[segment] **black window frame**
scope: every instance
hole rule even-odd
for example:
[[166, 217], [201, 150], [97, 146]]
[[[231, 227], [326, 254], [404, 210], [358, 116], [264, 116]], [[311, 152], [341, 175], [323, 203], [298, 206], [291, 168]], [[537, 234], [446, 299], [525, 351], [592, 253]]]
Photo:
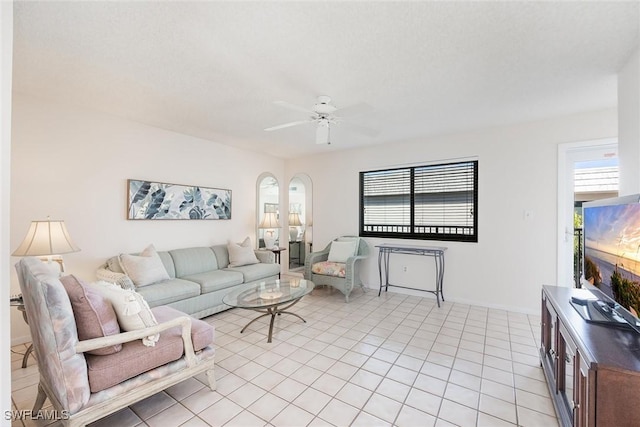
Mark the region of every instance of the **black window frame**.
[[[478, 160], [468, 160], [445, 163], [437, 163], [377, 170], [359, 172], [360, 201], [359, 212], [360, 219], [359, 224], [359, 236], [364, 237], [393, 238], [402, 239], [469, 242], [478, 243]], [[453, 193], [445, 192], [416, 193], [416, 171], [431, 170], [436, 171], [440, 168], [444, 171], [453, 170], [465, 165], [472, 168], [471, 175], [473, 180], [472, 201], [472, 226], [460, 224], [455, 225], [439, 224], [416, 224], [416, 198], [426, 198], [436, 194]], [[368, 185], [372, 183], [374, 175], [389, 174], [393, 179], [404, 180], [402, 184], [407, 185], [406, 178], [398, 176], [405, 171], [409, 171], [409, 192], [395, 193], [397, 198], [409, 199], [409, 211], [410, 219], [409, 224], [365, 224], [365, 179], [369, 177]], [[466, 172], [465, 179], [467, 181], [469, 172]], [[443, 172], [441, 176], [445, 177], [447, 173]], [[469, 193], [467, 190], [458, 193]], [[444, 208], [441, 213], [447, 214]]]

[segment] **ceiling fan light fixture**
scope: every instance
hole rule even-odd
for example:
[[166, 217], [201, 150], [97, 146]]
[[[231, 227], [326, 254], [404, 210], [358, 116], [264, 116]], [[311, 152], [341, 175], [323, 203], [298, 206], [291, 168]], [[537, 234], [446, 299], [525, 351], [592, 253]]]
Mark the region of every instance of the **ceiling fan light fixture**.
[[325, 144], [331, 145], [330, 136], [330, 121], [327, 119], [319, 119], [316, 130], [316, 144]]
[[[282, 129], [307, 123], [316, 123], [316, 144], [331, 144], [330, 137], [330, 124], [342, 124], [343, 120], [343, 112], [352, 115], [361, 114], [365, 112], [369, 112], [373, 109], [365, 104], [357, 104], [343, 108], [338, 108], [331, 104], [331, 97], [322, 95], [317, 97], [317, 102], [311, 110], [283, 101], [275, 101], [274, 104], [293, 110], [311, 113], [307, 120], [302, 120], [283, 124], [266, 128], [265, 131], [272, 131]], [[377, 135], [377, 132], [361, 126], [354, 124], [350, 129], [358, 133], [371, 137]]]

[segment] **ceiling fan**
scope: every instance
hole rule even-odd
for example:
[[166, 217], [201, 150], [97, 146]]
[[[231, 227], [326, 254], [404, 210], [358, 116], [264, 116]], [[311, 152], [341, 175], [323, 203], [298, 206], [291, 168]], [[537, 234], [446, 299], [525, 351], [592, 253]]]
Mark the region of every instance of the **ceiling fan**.
[[344, 126], [347, 129], [370, 137], [374, 137], [378, 135], [377, 131], [353, 123], [345, 122], [344, 118], [351, 116], [368, 112], [374, 110], [368, 105], [362, 103], [343, 108], [338, 108], [331, 104], [331, 97], [322, 95], [318, 97], [315, 105], [310, 109], [283, 101], [276, 101], [273, 103], [282, 107], [306, 113], [311, 115], [307, 119], [296, 121], [263, 129], [266, 131], [272, 131], [309, 123], [316, 123], [316, 144], [331, 144], [330, 134], [331, 126], [336, 125]]

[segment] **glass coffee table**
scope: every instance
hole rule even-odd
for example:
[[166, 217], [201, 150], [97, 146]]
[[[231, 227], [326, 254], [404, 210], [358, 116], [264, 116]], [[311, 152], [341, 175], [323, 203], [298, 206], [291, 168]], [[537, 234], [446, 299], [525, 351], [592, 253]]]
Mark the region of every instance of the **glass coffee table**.
[[270, 282], [262, 282], [245, 286], [231, 292], [223, 297], [223, 303], [232, 307], [252, 310], [264, 313], [249, 322], [241, 331], [242, 333], [253, 323], [259, 319], [267, 316], [271, 316], [267, 342], [271, 344], [272, 340], [273, 326], [276, 315], [287, 314], [294, 316], [306, 323], [306, 320], [297, 314], [287, 310], [298, 302], [304, 296], [310, 293], [314, 288], [314, 284], [312, 281], [303, 279], [293, 279], [289, 280], [278, 280]]

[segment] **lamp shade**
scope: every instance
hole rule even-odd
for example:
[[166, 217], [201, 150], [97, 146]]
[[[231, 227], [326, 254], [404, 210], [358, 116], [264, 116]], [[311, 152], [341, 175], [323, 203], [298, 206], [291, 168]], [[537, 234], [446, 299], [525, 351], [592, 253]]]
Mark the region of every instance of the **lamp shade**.
[[59, 255], [67, 253], [76, 252], [80, 250], [74, 243], [70, 237], [64, 222], [60, 220], [47, 220], [43, 221], [32, 221], [31, 225], [25, 238], [18, 248], [13, 252], [12, 256], [42, 256]]
[[264, 229], [268, 229], [279, 228], [280, 226], [279, 222], [275, 212], [267, 212], [259, 226], [259, 228]]
[[300, 215], [296, 212], [292, 212], [294, 213], [289, 213], [288, 220], [289, 225], [290, 227], [297, 226], [301, 226], [302, 224], [300, 219]]

